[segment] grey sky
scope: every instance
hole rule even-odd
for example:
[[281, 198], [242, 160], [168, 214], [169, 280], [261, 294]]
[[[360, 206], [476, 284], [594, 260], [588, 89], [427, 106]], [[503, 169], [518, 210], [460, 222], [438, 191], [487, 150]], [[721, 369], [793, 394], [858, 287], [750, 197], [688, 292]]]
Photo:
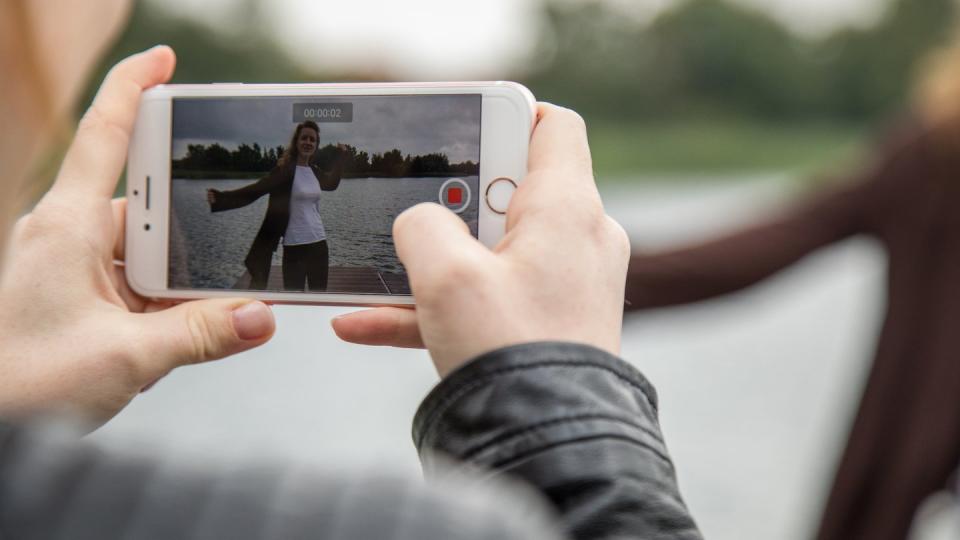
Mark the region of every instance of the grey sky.
[[399, 148], [402, 153], [415, 155], [440, 152], [446, 154], [452, 162], [479, 161], [481, 99], [480, 95], [432, 95], [428, 96], [389, 96], [319, 97], [209, 98], [175, 100], [173, 119], [173, 159], [183, 158], [188, 144], [217, 142], [231, 149], [242, 143], [258, 143], [263, 147], [287, 146], [296, 124], [292, 117], [293, 103], [324, 103], [353, 102], [353, 121], [349, 123], [320, 123], [320, 145], [345, 143], [372, 154]]

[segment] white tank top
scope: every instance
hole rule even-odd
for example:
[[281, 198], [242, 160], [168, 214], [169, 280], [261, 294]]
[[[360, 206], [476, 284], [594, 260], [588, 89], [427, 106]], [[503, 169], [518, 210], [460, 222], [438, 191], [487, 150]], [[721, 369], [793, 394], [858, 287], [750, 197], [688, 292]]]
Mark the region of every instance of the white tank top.
[[325, 229], [319, 211], [319, 203], [322, 191], [318, 181], [312, 169], [307, 166], [297, 166], [291, 192], [289, 221], [283, 237], [283, 245], [288, 246], [315, 243], [326, 239]]

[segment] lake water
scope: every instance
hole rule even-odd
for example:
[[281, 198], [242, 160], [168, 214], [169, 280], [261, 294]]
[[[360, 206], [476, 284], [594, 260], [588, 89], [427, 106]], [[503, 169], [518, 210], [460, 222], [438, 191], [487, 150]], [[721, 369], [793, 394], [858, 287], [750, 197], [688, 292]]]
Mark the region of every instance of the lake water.
[[[623, 357], [644, 372], [658, 388], [661, 400], [661, 423], [677, 469], [682, 492], [708, 539], [803, 539], [811, 535], [867, 369], [883, 303], [884, 257], [877, 245], [867, 239], [852, 239], [817, 253], [791, 269], [742, 294], [694, 306], [655, 311], [627, 319], [624, 330]], [[217, 461], [270, 457], [297, 460], [342, 471], [384, 466], [416, 476], [420, 469], [410, 437], [410, 424], [417, 405], [437, 380], [425, 352], [351, 346], [338, 341], [330, 329], [328, 319], [348, 310], [336, 308], [276, 306], [278, 332], [271, 344], [220, 362], [178, 370], [138, 399], [93, 437], [118, 444], [147, 439], [157, 448], [214, 456]], [[609, 212], [625, 226], [637, 243], [654, 249], [712, 236], [762, 218], [793, 197], [789, 182], [775, 175], [723, 181], [713, 179], [613, 184], [601, 190]]]
[[[269, 198], [264, 196], [248, 206], [223, 212], [211, 213], [206, 198], [206, 189], [231, 190], [251, 184], [255, 180], [198, 180], [174, 179], [172, 188], [173, 216], [171, 228], [170, 281], [172, 287], [219, 288], [232, 288], [245, 271], [243, 262], [263, 220]], [[323, 193], [320, 200], [320, 212], [327, 235], [331, 266], [358, 267], [373, 267], [385, 272], [402, 273], [402, 267], [396, 256], [391, 235], [393, 220], [405, 209], [423, 201], [438, 202], [440, 186], [449, 178], [360, 178], [343, 180], [337, 190]], [[469, 225], [473, 234], [477, 234], [478, 197], [476, 197], [478, 176], [462, 177], [474, 194], [469, 207], [459, 214]], [[279, 266], [282, 256], [282, 245], [274, 255], [274, 264]]]

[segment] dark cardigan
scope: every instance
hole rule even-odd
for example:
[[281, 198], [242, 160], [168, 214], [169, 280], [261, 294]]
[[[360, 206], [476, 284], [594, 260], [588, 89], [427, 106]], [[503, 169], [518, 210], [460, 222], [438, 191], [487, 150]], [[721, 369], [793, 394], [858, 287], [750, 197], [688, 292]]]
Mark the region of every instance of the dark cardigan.
[[960, 177], [960, 140], [953, 125], [928, 129], [909, 123], [882, 149], [876, 162], [845, 187], [810, 200], [779, 219], [724, 238], [665, 254], [633, 254], [627, 279], [628, 311], [701, 300], [747, 287], [794, 263], [815, 250], [856, 234], [870, 234], [883, 244], [889, 257], [886, 316], [869, 379], [823, 516], [818, 538], [825, 540], [864, 538], [877, 540], [905, 538], [918, 504], [933, 492], [943, 488], [949, 475], [960, 463]]
[[[216, 202], [211, 205], [211, 211], [216, 212], [233, 209], [248, 205], [264, 195], [270, 195], [263, 222], [245, 259], [245, 265], [252, 278], [251, 283], [265, 283], [269, 275], [272, 256], [276, 249], [289, 221], [291, 191], [296, 169], [295, 163], [291, 162], [288, 166], [278, 165], [267, 175], [254, 183], [235, 190], [225, 191], [214, 190]], [[310, 165], [323, 191], [337, 190], [341, 179], [342, 164], [338, 163], [330, 173], [323, 173], [316, 164]]]

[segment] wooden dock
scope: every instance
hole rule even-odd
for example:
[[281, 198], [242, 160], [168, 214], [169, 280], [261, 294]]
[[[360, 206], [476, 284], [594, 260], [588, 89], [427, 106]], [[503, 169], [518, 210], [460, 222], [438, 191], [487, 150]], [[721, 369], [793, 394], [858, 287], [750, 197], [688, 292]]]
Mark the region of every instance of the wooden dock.
[[[388, 295], [411, 294], [405, 274], [383, 272], [371, 267], [343, 267], [331, 266], [329, 270], [327, 292], [334, 293], [367, 294], [384, 294]], [[282, 270], [281, 265], [272, 265], [266, 290], [277, 291], [283, 291]], [[232, 288], [249, 291], [250, 275], [246, 271]]]

